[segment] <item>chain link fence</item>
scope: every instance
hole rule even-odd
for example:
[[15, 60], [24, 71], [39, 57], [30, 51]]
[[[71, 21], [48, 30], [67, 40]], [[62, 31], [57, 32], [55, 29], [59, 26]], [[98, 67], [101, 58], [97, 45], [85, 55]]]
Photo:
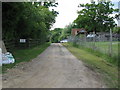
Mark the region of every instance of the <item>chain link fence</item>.
[[90, 38], [90, 34], [88, 38], [88, 35], [84, 35], [74, 36], [70, 36], [68, 39], [68, 41], [78, 45], [82, 47], [89, 48], [90, 48], [95, 51], [99, 51], [99, 52], [110, 56], [111, 57], [116, 57], [117, 59], [118, 55], [118, 49], [119, 37], [120, 35], [116, 34], [113, 34], [111, 37], [109, 33], [103, 33], [99, 34], [94, 34], [92, 37], [92, 33]]

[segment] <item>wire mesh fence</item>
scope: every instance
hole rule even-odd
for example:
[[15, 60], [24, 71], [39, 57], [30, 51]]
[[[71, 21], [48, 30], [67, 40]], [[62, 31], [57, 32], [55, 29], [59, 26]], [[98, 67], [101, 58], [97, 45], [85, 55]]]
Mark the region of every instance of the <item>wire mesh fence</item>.
[[22, 49], [34, 47], [40, 45], [44, 43], [45, 42], [43, 42], [39, 39], [25, 39], [25, 42], [20, 42], [20, 39], [15, 39], [17, 40], [3, 40], [5, 44], [5, 46], [7, 50], [7, 51], [11, 51], [15, 49]]
[[78, 45], [82, 47], [89, 48], [90, 48], [95, 51], [97, 51], [104, 54], [109, 55], [111, 57], [116, 57], [117, 59], [118, 55], [118, 46], [119, 40], [118, 39], [118, 35], [113, 34], [111, 38], [109, 33], [106, 34], [100, 34], [92, 37], [88, 37], [85, 35], [74, 36], [70, 36], [68, 39], [68, 41]]

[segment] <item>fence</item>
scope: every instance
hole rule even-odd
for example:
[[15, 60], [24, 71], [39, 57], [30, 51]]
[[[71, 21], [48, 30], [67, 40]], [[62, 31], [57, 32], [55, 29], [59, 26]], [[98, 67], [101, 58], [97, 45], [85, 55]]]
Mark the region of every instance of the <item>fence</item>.
[[103, 33], [96, 36], [92, 37], [87, 37], [86, 35], [82, 35], [81, 37], [81, 35], [77, 36], [70, 36], [68, 40], [69, 42], [73, 42], [73, 43], [78, 45], [82, 47], [90, 48], [95, 51], [98, 51], [102, 53], [110, 56], [111, 57], [118, 57], [118, 43], [119, 43], [118, 39], [118, 35], [114, 34], [113, 33], [112, 38], [109, 33], [103, 34]]
[[42, 44], [41, 40], [39, 39], [25, 39], [25, 42], [20, 42], [20, 39], [15, 39], [17, 40], [3, 40], [5, 44], [7, 51], [10, 51], [16, 48], [20, 48], [18, 49], [24, 48], [28, 48], [40, 45], [41, 44]]
[[40, 45], [41, 44], [41, 40], [39, 39], [26, 39], [26, 41], [25, 42], [21, 42], [20, 44], [20, 40], [17, 40], [16, 43], [16, 47], [21, 48], [28, 48]]
[[5, 45], [6, 50], [10, 51], [11, 50], [14, 48], [15, 48], [15, 41], [13, 40], [3, 40]]

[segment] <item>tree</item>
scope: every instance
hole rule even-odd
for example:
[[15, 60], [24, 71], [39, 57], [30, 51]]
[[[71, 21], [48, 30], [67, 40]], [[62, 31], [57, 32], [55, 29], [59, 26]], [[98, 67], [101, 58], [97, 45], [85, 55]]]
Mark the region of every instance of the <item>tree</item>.
[[55, 29], [51, 31], [51, 42], [56, 43], [60, 41], [60, 39], [59, 39], [62, 33], [62, 30], [64, 29], [60, 28], [55, 28]]
[[97, 32], [104, 31], [109, 31], [109, 29], [115, 27], [116, 25], [114, 19], [113, 21], [114, 17], [109, 16], [114, 12], [116, 12], [119, 10], [117, 9], [113, 9], [113, 7], [114, 5], [109, 1], [106, 2], [102, 1], [98, 3], [93, 2], [90, 4], [86, 3], [88, 4], [80, 4], [79, 7], [83, 7], [84, 9], [80, 11], [78, 11], [78, 15], [79, 14], [77, 18], [76, 19], [75, 21], [74, 19], [74, 24], [76, 24], [75, 26], [79, 28], [86, 28], [89, 32], [93, 31]]
[[59, 40], [67, 39], [69, 35], [70, 36], [71, 35], [71, 31], [74, 25], [71, 23], [68, 25], [63, 29], [59, 38]]
[[[57, 12], [52, 10], [51, 12], [48, 7], [52, 5], [48, 5], [47, 7], [43, 5], [39, 5], [41, 4], [37, 2], [33, 4], [31, 3], [33, 2], [15, 2], [17, 3], [13, 2], [12, 3], [8, 2], [3, 2], [2, 9], [3, 7], [2, 14], [3, 18], [2, 16], [3, 26], [3, 39], [10, 40], [24, 38], [41, 39], [41, 42], [45, 42], [48, 38], [48, 33], [50, 28], [53, 23], [55, 23], [55, 17], [56, 17], [58, 13]], [[54, 3], [51, 4], [54, 5]]]

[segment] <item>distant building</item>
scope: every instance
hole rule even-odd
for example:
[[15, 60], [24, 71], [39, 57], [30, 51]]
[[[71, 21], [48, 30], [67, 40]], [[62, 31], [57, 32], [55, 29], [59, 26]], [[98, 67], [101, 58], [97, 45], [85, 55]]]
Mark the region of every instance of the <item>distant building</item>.
[[87, 31], [83, 28], [79, 29], [72, 29], [71, 33], [74, 37], [75, 36], [81, 33], [82, 34], [86, 33]]

